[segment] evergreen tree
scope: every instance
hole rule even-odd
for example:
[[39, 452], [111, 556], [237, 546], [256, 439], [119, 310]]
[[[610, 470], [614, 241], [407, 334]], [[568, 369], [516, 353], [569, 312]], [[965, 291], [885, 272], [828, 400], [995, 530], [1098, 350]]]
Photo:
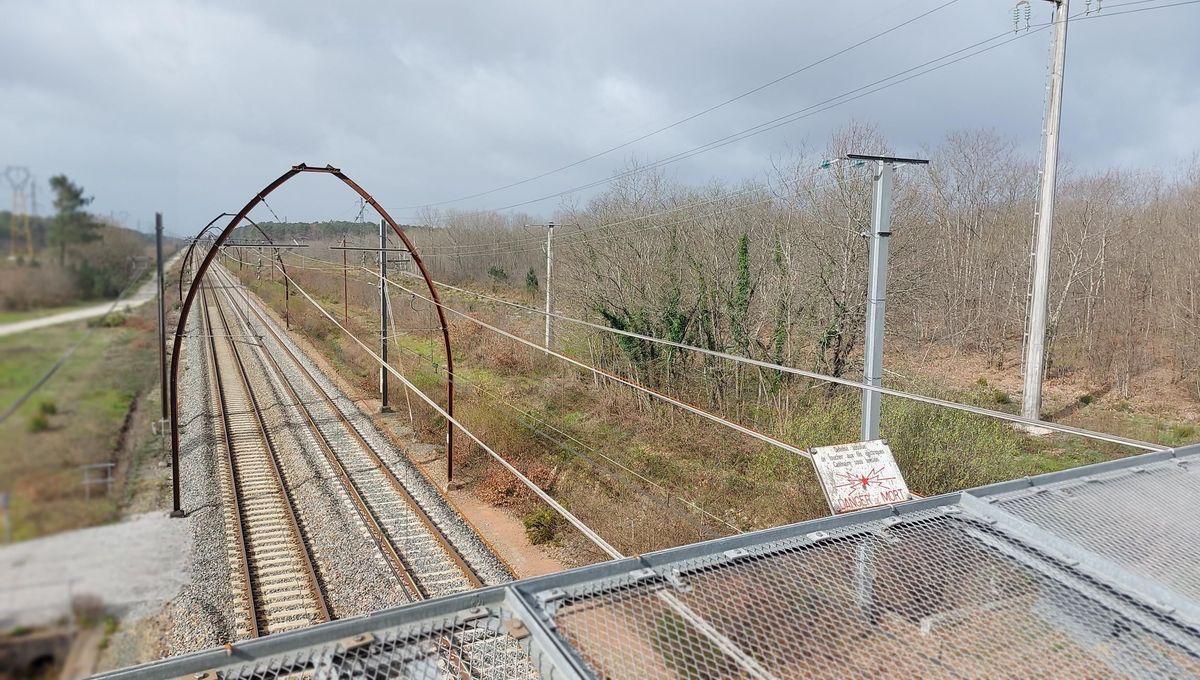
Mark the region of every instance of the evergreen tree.
[[50, 178], [49, 183], [54, 195], [53, 202], [56, 214], [51, 224], [48, 239], [50, 245], [59, 247], [60, 265], [65, 265], [66, 253], [69, 246], [86, 244], [100, 239], [100, 223], [83, 209], [92, 202], [93, 197], [85, 196], [83, 187], [75, 184], [64, 175], [57, 175]]

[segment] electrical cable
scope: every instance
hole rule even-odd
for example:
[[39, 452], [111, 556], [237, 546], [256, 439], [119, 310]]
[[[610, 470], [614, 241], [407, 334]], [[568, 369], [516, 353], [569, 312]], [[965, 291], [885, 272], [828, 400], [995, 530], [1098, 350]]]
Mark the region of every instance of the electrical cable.
[[[698, 505], [693, 501], [673, 492], [660, 484], [642, 475], [604, 453], [534, 415], [517, 407], [499, 395], [487, 389], [480, 384], [456, 373], [447, 371], [457, 380], [470, 385], [523, 416], [540, 424], [596, 454], [611, 464], [643, 482], [656, 488], [669, 498], [674, 498], [699, 513], [740, 533], [741, 529]], [[405, 347], [399, 347], [402, 351], [438, 366], [435, 360]], [[298, 266], [295, 268], [332, 273], [334, 269], [324, 269]], [[556, 441], [546, 436], [553, 442], [571, 450], [563, 441]], [[576, 455], [591, 460], [586, 454], [576, 451]], [[440, 327], [432, 329], [406, 329], [409, 330], [440, 330]], [[537, 431], [534, 427], [524, 424], [531, 429]], [[440, 370], [447, 370], [443, 366]]]
[[[458, 373], [447, 371], [456, 380], [470, 386], [522, 416], [538, 423], [591, 452], [640, 481], [657, 489], [669, 498], [673, 497], [691, 508], [715, 521], [725, 525], [737, 532], [742, 533], [741, 529], [698, 505], [692, 501], [671, 491], [661, 484], [641, 474], [601, 451], [533, 414], [518, 407], [502, 396], [488, 389], [481, 384]], [[574, 453], [595, 465], [589, 456], [570, 447], [564, 442], [542, 434], [548, 440]], [[399, 349], [444, 370], [434, 359], [406, 347], [399, 347]], [[537, 428], [526, 423], [521, 423], [536, 434]]]
[[[53, 377], [57, 372], [84, 342], [89, 338], [99, 325], [89, 327], [80, 339], [67, 349], [45, 374], [0, 414], [0, 425], [11, 416]], [[103, 318], [112, 313], [125, 295], [148, 269], [149, 264], [140, 269], [114, 300], [106, 312], [98, 318]]]
[[468, 429], [457, 419], [452, 416], [438, 403], [418, 388], [398, 371], [380, 358], [378, 354], [348, 330], [335, 318], [309, 295], [294, 279], [277, 267], [305, 298], [346, 335], [355, 342], [377, 362], [423, 400], [449, 423], [463, 432], [556, 511], [604, 552], [614, 559], [623, 558], [622, 554], [573, 514]]
[[922, 19], [955, 3], [959, 0], [950, 0], [902, 22], [774, 79], [671, 123], [635, 138], [559, 167], [506, 185], [464, 196], [420, 205], [400, 206], [396, 210], [411, 210], [427, 208], [469, 200], [519, 186], [557, 173], [569, 169], [627, 147], [717, 110], [746, 97], [757, 93], [829, 61]]
[[[578, 191], [609, 183], [664, 166], [743, 140], [820, 113], [938, 70], [1038, 33], [1052, 25], [1048, 22], [1015, 36], [1008, 30], [972, 44], [819, 102], [700, 145], [659, 159], [646, 165], [536, 198], [488, 209], [482, 209], [471, 212], [502, 211], [565, 196]], [[1007, 36], [1013, 36], [987, 47], [982, 46]], [[949, 61], [944, 61], [965, 52], [970, 52]], [[942, 61], [946, 63], [931, 66]], [[974, 52], [969, 51], [982, 47]]]
[[[717, 202], [748, 193], [774, 189], [808, 180], [823, 174], [835, 165], [847, 161], [840, 158], [827, 161], [816, 171], [804, 176], [791, 178], [778, 182], [770, 182], [754, 185], [707, 199], [687, 203], [652, 213], [644, 214], [607, 223], [587, 227], [565, 234], [559, 238], [577, 237], [582, 234], [660, 216], [687, 209]], [[495, 244], [466, 246], [452, 245], [434, 245], [421, 249], [426, 252], [425, 257], [433, 256], [426, 251], [454, 249], [453, 255], [472, 254], [476, 250], [493, 249], [497, 246], [507, 246], [533, 242], [540, 243], [545, 240], [542, 236], [514, 239]], [[464, 250], [469, 247], [473, 250]]]
[[573, 365], [671, 404], [691, 413], [764, 442], [808, 459], [812, 459], [810, 453], [776, 438], [743, 425], [731, 421], [680, 400], [604, 370], [589, 365], [582, 362], [513, 334], [444, 304], [440, 304], [390, 279], [385, 279], [388, 283], [439, 306], [484, 328], [549, 355], [554, 356]]
[[[766, 197], [703, 214], [690, 216], [671, 222], [624, 230], [619, 233], [585, 239], [584, 243], [595, 243], [645, 232], [688, 223], [694, 220], [717, 216], [775, 201], [777, 196], [772, 195]], [[422, 259], [436, 257], [473, 257], [535, 252], [545, 252], [542, 246], [531, 247], [505, 249], [492, 251], [467, 253], [432, 253], [424, 255]], [[636, 217], [591, 228], [565, 233], [557, 237], [560, 244], [565, 240], [569, 246], [571, 240], [602, 229], [638, 221], [645, 217]], [[816, 189], [824, 188], [836, 185], [838, 181], [834, 181], [812, 187]], [[691, 207], [698, 204], [689, 204], [680, 208]]]
[[[1040, 32], [1053, 25], [1053, 21], [1026, 27], [1020, 34], [995, 44], [889, 83], [888, 81], [1013, 34], [1007, 31], [951, 52], [815, 104], [682, 152], [662, 158], [647, 165], [540, 197], [489, 209], [481, 209], [473, 212], [502, 211], [564, 196], [582, 190], [609, 183], [701, 154], [812, 116], [976, 56]], [[1180, 2], [1115, 12], [1096, 13], [1078, 16], [1075, 22], [1200, 3], [1200, 0], [1185, 0]]]
[[[1025, 418], [1021, 416], [877, 386], [868, 385], [850, 380], [699, 347], [605, 326], [549, 312], [551, 317], [611, 333], [708, 355], [771, 370], [781, 371], [820, 381], [851, 387], [857, 390], [870, 390], [884, 395], [897, 397], [1009, 421], [1027, 426], [1043, 428], [1150, 451], [1167, 450], [1165, 446], [1040, 420]], [[548, 353], [552, 351], [493, 327], [471, 316], [442, 304], [444, 309]], [[497, 299], [497, 301], [543, 315], [548, 312]], [[467, 290], [434, 281], [436, 285], [474, 295], [482, 295]], [[424, 299], [429, 299], [389, 279], [389, 283]], [[375, 272], [364, 270], [373, 275], [378, 276]], [[573, 363], [579, 363], [572, 359], [566, 358]]]

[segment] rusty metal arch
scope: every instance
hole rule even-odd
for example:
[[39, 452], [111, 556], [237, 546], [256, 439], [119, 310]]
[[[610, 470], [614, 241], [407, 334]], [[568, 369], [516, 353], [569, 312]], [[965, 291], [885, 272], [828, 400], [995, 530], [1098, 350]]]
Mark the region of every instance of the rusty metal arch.
[[[171, 359], [169, 396], [172, 456], [173, 506], [171, 517], [185, 517], [181, 504], [181, 482], [179, 472], [179, 426], [177, 386], [178, 366], [189, 313], [200, 284], [221, 246], [258, 203], [289, 180], [301, 173], [322, 173], [329, 174], [340, 180], [354, 191], [384, 219], [404, 244], [425, 280], [439, 317], [446, 356], [447, 382], [447, 412], [453, 419], [454, 409], [454, 371], [449, 329], [438, 292], [424, 264], [409, 237], [383, 207], [359, 185], [340, 170], [330, 165], [323, 167], [311, 167], [302, 163], [289, 169], [256, 194], [230, 221], [222, 230], [206, 253], [183, 300], [174, 338]], [[448, 483], [453, 470], [453, 423], [448, 420], [446, 436]], [[221, 217], [217, 216], [203, 231], [201, 235]]]
[[[190, 244], [181, 262], [178, 286], [180, 299], [184, 298], [183, 284], [184, 278], [195, 247], [207, 232], [214, 228], [215, 223], [222, 217], [233, 217], [234, 213], [223, 212], [214, 217], [197, 235]], [[276, 246], [273, 240], [254, 220], [246, 216], [245, 221], [251, 224], [270, 245]], [[286, 276], [286, 268], [277, 250], [276, 253], [277, 260]]]
[[229, 213], [220, 213], [209, 222], [205, 226], [192, 240], [181, 262], [178, 285], [180, 301], [184, 298], [183, 284], [188, 265], [192, 257], [196, 244], [203, 238], [206, 233], [212, 229], [217, 221], [222, 217], [232, 215]]

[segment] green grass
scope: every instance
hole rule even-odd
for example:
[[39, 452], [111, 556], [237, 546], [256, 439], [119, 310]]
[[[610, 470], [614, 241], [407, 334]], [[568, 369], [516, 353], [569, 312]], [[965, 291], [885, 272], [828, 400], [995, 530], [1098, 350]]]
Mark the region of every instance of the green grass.
[[[156, 375], [153, 347], [154, 333], [146, 324], [113, 328], [97, 328], [41, 390], [0, 427], [0, 490], [12, 491], [13, 539], [22, 540], [72, 528], [113, 520], [118, 510], [116, 499], [97, 496], [85, 501], [78, 466], [113, 460], [127, 412], [136, 394], [154, 383]], [[0, 337], [0, 409], [7, 406], [34, 384], [85, 331], [85, 324], [81, 321]], [[46, 427], [30, 428], [31, 418], [44, 418]], [[54, 404], [51, 410], [42, 404]]]

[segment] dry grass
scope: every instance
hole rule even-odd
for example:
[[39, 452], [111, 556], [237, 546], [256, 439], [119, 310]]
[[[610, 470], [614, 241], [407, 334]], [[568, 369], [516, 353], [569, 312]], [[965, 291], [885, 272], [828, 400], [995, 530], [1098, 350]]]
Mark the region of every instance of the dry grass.
[[[632, 554], [731, 533], [823, 516], [828, 513], [809, 461], [639, 395], [626, 387], [604, 381], [462, 319], [450, 317], [459, 386], [456, 416], [473, 432], [623, 552]], [[913, 489], [927, 495], [1128, 454], [1114, 447], [1092, 447], [1054, 437], [1032, 440], [1001, 423], [885, 398], [883, 428]], [[676, 381], [667, 386], [673, 396], [774, 435], [800, 448], [857, 440], [859, 395], [847, 389], [816, 389], [801, 381], [788, 382], [769, 400], [758, 405], [756, 375], [746, 372], [743, 394], [712, 394], [700, 381]], [[397, 327], [414, 329], [394, 339], [400, 348], [393, 364], [422, 390], [443, 404], [445, 380], [440, 335], [431, 307], [398, 295], [393, 301]], [[545, 506], [466, 437], [456, 439], [456, 475], [483, 501], [513, 510], [543, 531], [546, 523], [534, 516]], [[540, 344], [539, 320], [452, 299], [454, 306]], [[321, 346], [346, 378], [370, 374], [370, 382], [354, 382], [366, 395], [374, 392], [374, 361], [364, 353], [349, 351], [331, 340]], [[425, 442], [443, 442], [446, 421], [413, 397], [415, 429]], [[370, 338], [376, 298], [351, 295], [351, 328], [363, 338]], [[587, 559], [599, 557], [572, 528], [554, 524], [554, 540]], [[312, 286], [329, 294], [330, 309], [340, 309], [340, 276], [321, 282], [315, 274]], [[939, 393], [953, 399], [995, 402], [995, 388]], [[566, 352], [588, 362], [585, 342], [564, 329], [560, 338]], [[392, 403], [404, 404], [404, 388], [393, 383]]]
[[69, 271], [55, 266], [46, 265], [35, 267], [0, 267], [0, 310], [27, 310], [65, 305], [77, 298], [77, 292]]

